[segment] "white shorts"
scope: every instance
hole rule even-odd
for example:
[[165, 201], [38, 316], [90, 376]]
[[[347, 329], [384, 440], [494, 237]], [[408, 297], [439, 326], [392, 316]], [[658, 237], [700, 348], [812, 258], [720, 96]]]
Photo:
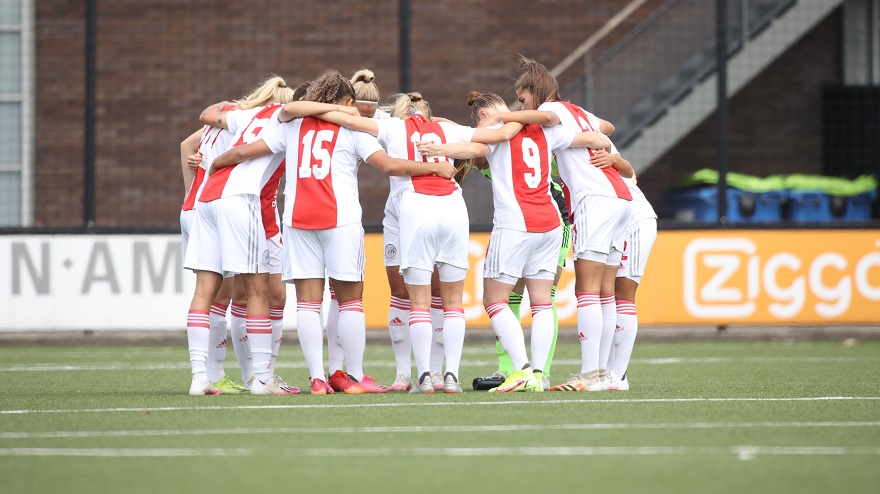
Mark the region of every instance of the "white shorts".
[[519, 278], [553, 280], [557, 271], [560, 246], [562, 242], [562, 226], [548, 232], [538, 233], [533, 233], [503, 228], [494, 228], [491, 234], [484, 265], [484, 278], [496, 280], [508, 284], [515, 284]]
[[183, 259], [185, 259], [188, 245], [193, 223], [196, 221], [197, 214], [195, 209], [190, 210], [181, 210], [180, 217], [181, 236]]
[[617, 277], [624, 277], [640, 283], [641, 278], [644, 274], [649, 255], [657, 236], [657, 221], [653, 218], [646, 218], [631, 224], [627, 230], [627, 234], [620, 266], [617, 272]]
[[282, 274], [282, 236], [280, 232], [274, 236], [266, 239], [269, 252], [268, 270], [269, 274]]
[[631, 209], [630, 201], [614, 197], [588, 195], [583, 198], [575, 208], [573, 229], [574, 233], [574, 258], [597, 261], [597, 253], [603, 262], [614, 246], [616, 236], [619, 237], [619, 249], [622, 249], [622, 242], [625, 232], [625, 223], [621, 223]]
[[261, 216], [259, 196], [250, 193], [221, 198], [210, 202], [199, 202], [196, 209], [197, 219], [192, 223], [184, 265], [187, 269], [217, 272], [224, 275], [268, 273], [269, 252]]
[[400, 243], [399, 222], [396, 202], [389, 196], [385, 206], [383, 222], [384, 266], [400, 266]]
[[290, 283], [298, 279], [322, 279], [326, 276], [339, 281], [356, 282], [363, 281], [365, 260], [364, 253], [364, 233], [361, 223], [353, 223], [334, 228], [321, 230], [306, 230], [284, 225], [283, 232], [283, 268], [282, 281]]
[[[406, 285], [419, 285], [423, 286], [432, 284], [433, 271], [412, 267], [400, 271]], [[451, 283], [464, 280], [466, 277], [467, 270], [444, 263], [440, 263], [437, 267], [439, 281], [442, 283]]]
[[457, 192], [446, 196], [435, 196], [406, 191], [402, 194], [399, 205], [400, 241], [400, 261], [401, 273], [409, 267], [432, 271], [440, 263], [445, 263], [458, 268], [468, 269], [469, 223], [467, 209], [461, 194]]

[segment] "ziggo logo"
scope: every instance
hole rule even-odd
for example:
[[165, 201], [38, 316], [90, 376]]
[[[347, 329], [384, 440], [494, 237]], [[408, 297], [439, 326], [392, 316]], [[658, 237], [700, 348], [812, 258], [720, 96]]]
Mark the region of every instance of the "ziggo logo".
[[[880, 301], [880, 285], [871, 285], [869, 274], [872, 268], [880, 269], [880, 251], [868, 252], [856, 261], [852, 268], [846, 257], [836, 252], [825, 252], [805, 260], [792, 252], [778, 252], [762, 262], [758, 255], [756, 244], [748, 238], [698, 239], [688, 243], [683, 256], [684, 302], [687, 311], [694, 317], [746, 318], [756, 313], [758, 295], [763, 291], [773, 301], [766, 306], [769, 313], [778, 319], [790, 319], [800, 314], [805, 305], [808, 292], [820, 300], [812, 308], [822, 318], [830, 319], [844, 314], [851, 306], [854, 288], [863, 298], [872, 301]], [[778, 272], [783, 269], [789, 270], [797, 274], [788, 286], [780, 286]], [[829, 269], [843, 274], [835, 284], [826, 284], [822, 276]], [[741, 273], [737, 278], [741, 283], [729, 283], [745, 267], [745, 284], [743, 286]], [[712, 275], [700, 286], [700, 279], [706, 279], [707, 268]], [[806, 265], [806, 276], [800, 269]]]

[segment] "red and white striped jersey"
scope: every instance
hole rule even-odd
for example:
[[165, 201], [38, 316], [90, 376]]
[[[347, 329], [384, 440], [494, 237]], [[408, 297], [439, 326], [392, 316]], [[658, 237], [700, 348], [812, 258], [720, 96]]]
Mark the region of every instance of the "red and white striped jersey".
[[323, 230], [360, 222], [362, 213], [359, 201], [357, 175], [359, 157], [364, 160], [382, 148], [373, 136], [362, 132], [358, 132], [312, 117], [286, 122], [265, 135], [264, 140], [272, 152], [280, 154], [286, 150], [287, 169], [285, 193], [285, 207], [282, 218], [285, 225], [307, 230]]
[[[284, 154], [271, 154], [253, 159], [231, 166], [222, 168], [208, 178], [198, 200], [202, 202], [209, 202], [220, 198], [243, 194], [260, 195], [284, 159]], [[279, 126], [277, 115], [283, 105], [272, 104], [264, 107], [241, 111], [229, 112], [227, 121], [231, 131], [235, 129], [232, 147], [255, 142], [273, 128]], [[211, 165], [212, 159], [207, 166]]]
[[527, 125], [509, 141], [490, 145], [490, 154], [486, 156], [491, 170], [494, 207], [494, 226], [536, 233], [551, 231], [561, 225], [559, 210], [551, 194], [550, 175], [553, 149], [564, 149], [571, 145], [576, 131], [558, 126], [550, 128], [545, 128], [538, 125]]
[[[405, 120], [394, 118], [377, 120], [378, 130], [378, 140], [390, 157], [425, 162], [452, 161], [446, 157], [423, 157], [416, 148], [416, 144], [423, 140], [438, 143], [446, 143], [469, 142], [476, 129], [445, 122], [429, 122], [420, 114], [415, 114]], [[395, 200], [403, 190], [412, 190], [420, 194], [444, 196], [461, 190], [459, 186], [453, 179], [447, 179], [433, 174], [415, 177], [407, 176], [392, 176], [389, 197]]]
[[629, 223], [633, 223], [645, 219], [652, 218], [656, 219], [657, 216], [651, 205], [641, 190], [636, 185], [631, 178], [622, 177], [625, 183], [626, 183], [632, 196], [632, 209]]
[[[191, 210], [195, 208], [195, 203], [198, 199], [205, 182], [205, 177], [207, 176], [208, 164], [212, 162], [215, 157], [224, 152], [230, 147], [235, 132], [226, 129], [205, 125], [203, 133], [198, 148], [198, 152], [203, 158], [196, 172], [189, 191], [182, 207], [183, 210]], [[229, 113], [236, 113], [241, 114], [242, 112], [234, 109], [234, 105], [229, 105], [221, 110]]]
[[[594, 152], [587, 148], [579, 148], [571, 147], [564, 150], [554, 150], [557, 160], [560, 176], [566, 187], [566, 198], [569, 202], [570, 212], [586, 195], [593, 195], [622, 198], [626, 200], [632, 200], [629, 190], [618, 171], [612, 167], [600, 169], [590, 164], [589, 159]], [[555, 112], [559, 117], [562, 126], [577, 131], [599, 131], [600, 120], [594, 115], [571, 103], [557, 101], [540, 104], [539, 110]], [[612, 154], [619, 154], [612, 144]]]

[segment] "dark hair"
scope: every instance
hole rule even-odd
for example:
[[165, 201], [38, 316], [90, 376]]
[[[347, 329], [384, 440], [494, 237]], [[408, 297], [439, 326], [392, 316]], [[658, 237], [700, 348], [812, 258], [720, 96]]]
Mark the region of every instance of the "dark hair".
[[522, 89], [528, 90], [532, 95], [535, 101], [536, 106], [548, 101], [557, 101], [561, 99], [559, 93], [559, 86], [557, 80], [550, 73], [545, 66], [532, 59], [519, 55], [519, 67], [518, 71], [520, 74], [517, 78], [514, 88], [518, 91]]
[[293, 96], [293, 100], [296, 101], [302, 100], [304, 98], [312, 84], [312, 81], [305, 81], [297, 86], [294, 90]]
[[349, 80], [345, 78], [336, 70], [328, 70], [312, 82], [305, 95], [305, 100], [327, 103], [333, 103], [339, 101], [347, 95], [354, 99], [355, 92]]
[[482, 109], [491, 108], [499, 105], [506, 106], [506, 102], [498, 95], [494, 93], [481, 93], [477, 91], [471, 91], [468, 96], [467, 104], [471, 107], [471, 114], [472, 120], [476, 123], [480, 122], [479, 111]]

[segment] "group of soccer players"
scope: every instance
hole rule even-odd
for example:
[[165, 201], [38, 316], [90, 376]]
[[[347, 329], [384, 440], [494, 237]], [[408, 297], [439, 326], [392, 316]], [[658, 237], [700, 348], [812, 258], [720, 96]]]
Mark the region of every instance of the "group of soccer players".
[[[286, 283], [295, 283], [298, 338], [310, 373], [310, 393], [462, 392], [459, 369], [466, 331], [462, 300], [468, 258], [468, 212], [457, 180], [476, 167], [492, 181], [495, 213], [484, 271], [484, 303], [498, 342], [500, 384], [491, 392], [592, 391], [629, 388], [626, 373], [637, 329], [635, 292], [656, 234], [656, 215], [635, 185], [632, 166], [619, 155], [609, 137], [614, 127], [573, 104], [560, 101], [558, 83], [542, 64], [522, 57], [515, 89], [523, 110], [511, 112], [498, 94], [473, 92], [467, 97], [476, 129], [436, 117], [419, 92], [397, 96], [381, 110], [373, 73], [362, 69], [349, 80], [332, 70], [294, 89], [275, 76], [241, 99], [208, 106], [199, 118], [206, 125], [181, 143], [181, 162], [188, 194], [181, 213], [186, 268], [196, 271], [196, 288], [186, 322], [192, 371], [191, 395], [248, 392], [255, 394], [299, 394], [299, 388], [287, 384], [274, 370], [281, 340]], [[361, 163], [367, 163], [390, 175], [391, 186], [383, 221], [386, 271], [390, 288], [389, 330], [397, 367], [395, 382], [383, 387], [364, 371], [365, 321], [363, 312], [364, 246], [356, 174]], [[556, 284], [572, 243], [575, 261], [578, 331], [582, 353], [581, 370], [564, 383], [550, 387], [549, 374], [558, 331], [555, 303]], [[231, 302], [231, 338], [241, 369], [243, 386], [225, 375], [226, 311]], [[524, 288], [528, 290], [532, 313], [530, 359], [518, 313]], [[331, 304], [327, 315], [328, 373], [323, 362], [325, 280], [329, 281]], [[282, 174], [285, 179], [283, 213], [279, 216], [275, 201]], [[563, 187], [551, 178], [557, 172]], [[412, 356], [418, 373], [412, 375]]]

